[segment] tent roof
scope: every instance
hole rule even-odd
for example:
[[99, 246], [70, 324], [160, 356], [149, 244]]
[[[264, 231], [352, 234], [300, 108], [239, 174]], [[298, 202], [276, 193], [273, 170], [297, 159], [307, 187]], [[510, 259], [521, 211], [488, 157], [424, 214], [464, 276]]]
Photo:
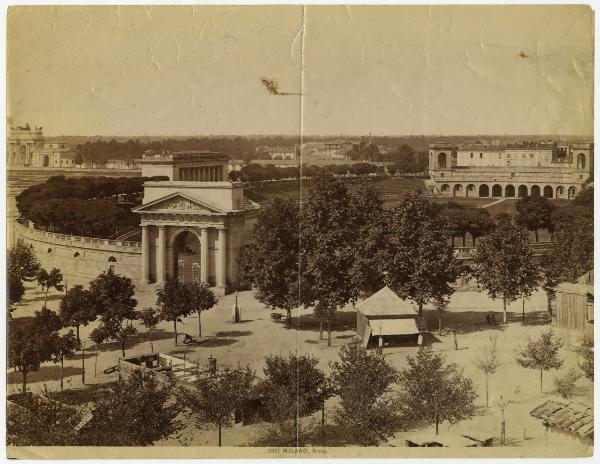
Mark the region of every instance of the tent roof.
[[393, 291], [387, 285], [380, 290], [369, 297], [363, 300], [356, 305], [357, 309], [365, 316], [416, 316], [417, 310], [412, 302], [402, 299]]

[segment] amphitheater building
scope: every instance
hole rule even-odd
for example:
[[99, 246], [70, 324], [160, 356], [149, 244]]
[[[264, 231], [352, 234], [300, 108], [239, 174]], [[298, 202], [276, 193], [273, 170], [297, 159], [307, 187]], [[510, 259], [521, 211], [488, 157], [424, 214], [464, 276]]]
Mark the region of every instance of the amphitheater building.
[[593, 172], [593, 143], [580, 143], [565, 145], [550, 143], [531, 145], [497, 146], [478, 143], [459, 145], [436, 143], [429, 145], [429, 175], [428, 188], [432, 194], [450, 197], [497, 197], [519, 197], [539, 195], [547, 198], [572, 199], [582, 188]]

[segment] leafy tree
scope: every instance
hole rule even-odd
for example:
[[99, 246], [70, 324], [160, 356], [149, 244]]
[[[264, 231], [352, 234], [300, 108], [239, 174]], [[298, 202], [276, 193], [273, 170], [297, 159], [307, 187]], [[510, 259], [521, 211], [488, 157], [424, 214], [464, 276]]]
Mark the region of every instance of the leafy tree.
[[485, 373], [486, 407], [489, 407], [489, 386], [488, 379], [489, 375], [493, 375], [496, 371], [500, 364], [498, 357], [497, 341], [497, 337], [490, 337], [489, 345], [485, 346], [479, 356], [475, 360], [475, 364], [478, 369]]
[[577, 380], [581, 377], [581, 374], [574, 369], [571, 369], [562, 376], [555, 376], [553, 381], [556, 392], [563, 398], [567, 399], [573, 396], [575, 388], [575, 384]]
[[539, 242], [538, 229], [542, 228], [549, 229], [551, 228], [551, 220], [552, 206], [548, 200], [541, 196], [533, 195], [535, 196], [526, 196], [518, 200], [516, 204], [517, 213], [516, 220], [517, 224], [524, 226], [529, 230], [534, 231], [536, 242]]
[[290, 201], [277, 198], [273, 203], [260, 211], [256, 222], [254, 234], [255, 240], [242, 255], [240, 262], [240, 273], [243, 280], [252, 283], [255, 293], [255, 297], [269, 308], [286, 310], [288, 326], [291, 322], [291, 310], [299, 305], [298, 295], [299, 273], [299, 207]]
[[9, 315], [14, 309], [13, 305], [20, 302], [25, 293], [25, 289], [23, 283], [13, 272], [9, 271], [7, 273], [7, 295], [9, 310]]
[[587, 186], [579, 192], [575, 197], [572, 203], [575, 206], [581, 206], [593, 211], [594, 203], [594, 190], [592, 186]]
[[472, 269], [473, 275], [477, 278], [478, 284], [486, 290], [492, 299], [501, 298], [503, 302], [503, 324], [507, 323], [507, 315], [506, 308], [507, 302], [511, 302], [522, 296], [527, 297], [533, 293], [540, 283], [540, 271], [531, 251], [525, 231], [512, 223], [506, 218], [501, 218], [494, 231], [480, 240], [473, 256], [474, 263]]
[[49, 289], [53, 288], [59, 291], [63, 291], [64, 287], [61, 282], [63, 281], [63, 276], [59, 269], [53, 267], [51, 271], [49, 272], [42, 268], [39, 269], [36, 278], [38, 283], [45, 291], [44, 307], [47, 303], [47, 297]]
[[52, 360], [57, 363], [60, 363], [60, 389], [63, 390], [63, 382], [64, 360], [65, 358], [69, 358], [74, 355], [76, 350], [79, 345], [79, 342], [71, 329], [69, 332], [63, 335], [57, 335], [55, 341], [55, 348], [52, 354]]
[[153, 354], [153, 337], [152, 333], [157, 324], [159, 323], [160, 319], [155, 308], [147, 307], [140, 313], [139, 318], [143, 325], [149, 330], [150, 338], [151, 351]]
[[589, 379], [593, 381], [594, 379], [594, 342], [593, 337], [587, 335], [582, 337], [580, 345], [576, 350], [580, 358], [578, 364], [584, 375]]
[[[258, 388], [270, 399], [278, 398], [285, 401], [279, 406], [289, 403], [290, 407], [286, 415], [283, 407], [279, 408], [278, 418], [280, 423], [285, 419], [293, 419], [294, 425], [291, 436], [296, 436], [298, 432], [298, 417], [310, 414], [322, 408], [325, 400], [331, 395], [325, 375], [318, 367], [318, 359], [309, 355], [302, 355], [295, 353], [289, 353], [287, 357], [276, 355], [266, 355], [265, 360], [265, 366], [263, 370], [265, 377]], [[291, 402], [285, 402], [286, 397]], [[283, 396], [278, 392], [284, 392]]]
[[381, 272], [378, 257], [386, 238], [385, 229], [385, 216], [381, 194], [370, 182], [362, 182], [351, 195], [351, 213], [350, 222], [354, 230], [354, 243], [360, 245], [354, 247], [354, 259], [350, 270], [351, 288], [354, 300], [367, 297], [379, 290], [383, 285], [383, 276]]
[[438, 314], [438, 335], [441, 335], [442, 329], [442, 317], [445, 312], [447, 312], [449, 301], [446, 299], [441, 298], [443, 299], [439, 299], [435, 300], [435, 307]]
[[51, 360], [56, 350], [56, 345], [58, 337], [57, 331], [62, 325], [59, 318], [53, 311], [44, 308], [36, 312], [34, 318], [30, 321], [23, 322], [17, 319], [9, 319], [8, 344], [8, 364], [22, 374], [22, 391], [24, 395], [27, 391], [27, 377], [29, 373], [38, 371], [43, 363]]
[[389, 394], [392, 386], [398, 379], [398, 374], [385, 360], [381, 349], [368, 351], [356, 342], [339, 348], [339, 361], [331, 362], [331, 383], [336, 394], [340, 396], [340, 404], [335, 411], [335, 424], [351, 442], [360, 444], [364, 446], [372, 446], [389, 438], [397, 429], [399, 425], [399, 418]]
[[27, 245], [20, 237], [14, 246], [8, 250], [7, 265], [7, 270], [21, 281], [32, 281], [36, 279], [37, 273], [40, 267], [40, 263], [34, 252], [32, 245]]
[[214, 294], [206, 283], [194, 283], [188, 286], [192, 308], [198, 313], [198, 337], [200, 338], [202, 334], [201, 313], [210, 309], [216, 305], [218, 301]]
[[558, 369], [563, 365], [563, 361], [559, 356], [559, 351], [563, 344], [561, 339], [555, 337], [551, 329], [541, 333], [537, 339], [528, 338], [525, 346], [517, 353], [516, 360], [517, 364], [525, 368], [536, 369], [540, 369], [540, 392], [543, 392], [543, 372], [552, 369]]
[[403, 298], [411, 298], [418, 304], [420, 315], [425, 302], [444, 299], [453, 293], [452, 285], [463, 272], [463, 267], [455, 258], [452, 246], [448, 242], [448, 234], [446, 226], [437, 206], [419, 194], [409, 194], [404, 196], [398, 206], [389, 213], [387, 226], [388, 236], [380, 261], [387, 285]]
[[119, 380], [96, 404], [92, 412], [92, 418], [82, 430], [82, 444], [90, 446], [149, 446], [159, 440], [170, 437], [182, 428], [182, 424], [177, 417], [181, 410], [180, 404], [171, 400], [171, 395], [174, 385], [161, 383], [152, 372], [144, 372], [135, 369], [127, 380]]
[[466, 210], [470, 220], [468, 231], [472, 237], [472, 244], [475, 248], [477, 238], [484, 236], [491, 232], [494, 228], [495, 224], [491, 216], [488, 211], [482, 208], [471, 208]]
[[194, 382], [194, 389], [180, 389], [179, 394], [182, 403], [196, 416], [198, 425], [209, 423], [218, 428], [218, 445], [222, 445], [222, 428], [231, 427], [234, 412], [241, 407], [249, 397], [254, 379], [254, 373], [249, 369], [244, 370], [227, 370], [208, 376], [199, 375]]
[[125, 346], [128, 339], [138, 332], [132, 325], [132, 323], [139, 316], [135, 309], [137, 305], [137, 300], [133, 298], [134, 294], [134, 286], [131, 279], [116, 274], [109, 269], [90, 282], [89, 297], [92, 306], [100, 316], [100, 324], [96, 333], [97, 339], [120, 341], [123, 358], [125, 355]]
[[78, 343], [80, 341], [79, 330], [81, 325], [86, 326], [97, 318], [97, 314], [89, 291], [84, 289], [81, 285], [75, 285], [68, 290], [59, 305], [59, 314], [65, 326], [76, 328], [76, 338]]
[[349, 196], [344, 182], [329, 175], [314, 178], [308, 198], [302, 210], [302, 226], [300, 230], [301, 250], [301, 281], [302, 287], [299, 292], [304, 306], [313, 306], [319, 302], [326, 310], [325, 314], [328, 334], [328, 346], [331, 346], [331, 322], [334, 318], [337, 309], [347, 304], [353, 298], [353, 288], [348, 272], [354, 260], [354, 232], [351, 226], [351, 220], [353, 213]]
[[174, 342], [177, 346], [177, 322], [181, 322], [182, 318], [189, 316], [194, 309], [193, 303], [189, 289], [177, 279], [168, 279], [163, 288], [157, 290], [157, 296], [156, 305], [158, 309], [158, 314], [160, 319], [173, 322], [174, 330]]
[[439, 424], [446, 421], [453, 424], [473, 416], [475, 408], [474, 401], [477, 396], [471, 379], [464, 376], [461, 369], [454, 363], [446, 363], [443, 355], [435, 353], [428, 347], [420, 349], [416, 357], [407, 356], [408, 367], [400, 372], [400, 384], [402, 388], [401, 400], [405, 417], [417, 421], [434, 422], [437, 435], [439, 431]]
[[82, 418], [82, 414], [78, 409], [61, 404], [46, 397], [29, 393], [11, 398], [7, 410], [7, 444], [15, 446], [73, 446], [78, 444], [78, 433], [76, 429]]
[[457, 203], [451, 201], [446, 203], [441, 211], [441, 215], [445, 219], [449, 232], [451, 236], [452, 246], [454, 246], [454, 239], [457, 235], [462, 237], [462, 245], [464, 248], [466, 241], [466, 234], [469, 230], [471, 222], [470, 219], [470, 208], [466, 208]]

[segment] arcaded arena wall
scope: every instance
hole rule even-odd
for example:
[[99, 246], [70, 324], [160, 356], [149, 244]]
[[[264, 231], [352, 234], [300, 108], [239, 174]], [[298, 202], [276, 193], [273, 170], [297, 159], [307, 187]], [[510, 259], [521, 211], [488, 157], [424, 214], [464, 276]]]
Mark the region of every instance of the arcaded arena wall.
[[32, 245], [42, 267], [49, 270], [53, 267], [59, 268], [63, 274], [67, 284], [85, 284], [113, 266], [114, 272], [129, 277], [137, 284], [141, 275], [142, 249], [140, 242], [121, 241], [65, 235], [35, 229], [31, 223], [29, 227], [14, 221], [14, 236], [15, 240], [19, 238]]

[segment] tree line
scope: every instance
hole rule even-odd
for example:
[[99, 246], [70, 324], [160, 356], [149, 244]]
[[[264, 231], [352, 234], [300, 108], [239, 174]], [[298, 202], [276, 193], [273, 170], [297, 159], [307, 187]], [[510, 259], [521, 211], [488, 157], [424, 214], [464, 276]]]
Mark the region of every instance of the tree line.
[[[540, 287], [547, 291], [550, 299], [559, 282], [574, 281], [592, 267], [593, 231], [589, 193], [583, 191], [572, 207], [561, 208], [552, 227], [554, 238], [551, 248], [541, 260], [534, 257], [526, 229], [540, 227], [540, 223], [523, 207], [514, 218], [504, 213], [492, 219], [485, 210], [448, 205], [441, 207], [419, 194], [405, 194], [394, 208], [384, 209], [380, 193], [370, 184], [364, 183], [353, 193], [348, 192], [343, 181], [330, 175], [316, 178], [306, 200], [300, 204], [286, 200], [277, 200], [260, 211], [255, 228], [255, 241], [245, 249], [239, 261], [241, 277], [253, 287], [256, 298], [268, 307], [286, 311], [289, 324], [293, 308], [311, 308], [321, 322], [321, 335], [326, 325], [330, 344], [332, 322], [338, 309], [372, 294], [387, 285], [401, 297], [411, 299], [418, 305], [420, 315], [424, 304], [431, 303], [443, 309], [454, 290], [453, 285], [459, 277], [472, 276], [491, 297], [502, 301], [505, 323], [507, 304], [521, 297], [527, 297]], [[455, 258], [451, 236], [468, 233], [479, 238], [474, 251], [472, 265], [465, 266]], [[530, 204], [543, 200], [525, 198], [521, 203]]]

